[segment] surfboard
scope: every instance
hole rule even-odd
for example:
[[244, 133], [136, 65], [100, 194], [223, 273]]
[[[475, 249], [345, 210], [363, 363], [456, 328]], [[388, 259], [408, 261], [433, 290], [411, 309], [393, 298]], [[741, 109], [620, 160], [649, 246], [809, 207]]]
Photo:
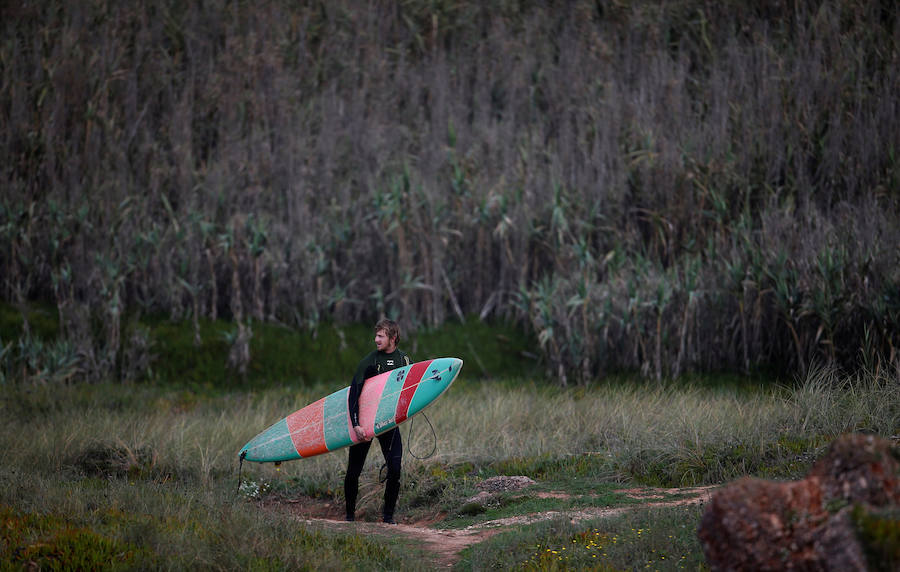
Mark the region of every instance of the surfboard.
[[[346, 447], [361, 441], [352, 429], [348, 408], [349, 385], [294, 412], [260, 433], [240, 449], [239, 456], [247, 461], [262, 462], [278, 462], [314, 456]], [[459, 374], [463, 361], [457, 358], [445, 357], [419, 362], [383, 373], [366, 379], [360, 397], [359, 422], [366, 432], [366, 441], [390, 430], [423, 410], [447, 390]]]

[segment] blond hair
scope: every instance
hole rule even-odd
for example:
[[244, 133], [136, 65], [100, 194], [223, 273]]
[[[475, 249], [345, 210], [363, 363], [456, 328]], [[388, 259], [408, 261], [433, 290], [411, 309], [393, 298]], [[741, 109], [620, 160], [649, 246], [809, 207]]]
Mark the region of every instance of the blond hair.
[[400, 340], [400, 328], [396, 321], [384, 318], [377, 322], [374, 328], [374, 332], [377, 334], [378, 332], [383, 330], [385, 332], [389, 339], [395, 340], [395, 344], [399, 346]]

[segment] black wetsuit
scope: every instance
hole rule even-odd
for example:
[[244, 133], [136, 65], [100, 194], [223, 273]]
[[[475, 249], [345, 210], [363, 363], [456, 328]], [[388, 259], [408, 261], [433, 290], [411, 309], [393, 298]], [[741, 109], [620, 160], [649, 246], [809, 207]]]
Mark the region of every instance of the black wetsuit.
[[[390, 354], [380, 351], [374, 351], [361, 360], [351, 383], [348, 398], [348, 407], [353, 427], [359, 425], [359, 398], [366, 378], [410, 364], [410, 358], [403, 352], [396, 350]], [[399, 494], [402, 453], [402, 443], [399, 430], [395, 428], [377, 436], [387, 467], [387, 477], [384, 496], [383, 519], [392, 523], [394, 511]], [[346, 502], [346, 513], [348, 521], [354, 518], [359, 478], [372, 441], [365, 441], [349, 447], [349, 461], [344, 486]]]

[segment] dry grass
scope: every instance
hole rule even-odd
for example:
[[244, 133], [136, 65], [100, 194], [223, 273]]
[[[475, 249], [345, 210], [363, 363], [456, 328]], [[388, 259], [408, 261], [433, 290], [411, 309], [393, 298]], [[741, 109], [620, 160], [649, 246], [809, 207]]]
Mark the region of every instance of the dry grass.
[[[64, 526], [90, 531], [79, 536], [86, 554], [104, 554], [111, 542], [142, 565], [241, 567], [265, 561], [303, 567], [308, 550], [324, 551], [329, 567], [360, 566], [368, 558], [392, 568], [414, 567], [389, 545], [298, 527], [284, 515], [262, 515], [248, 499], [264, 496], [314, 494], [338, 503], [347, 456], [340, 452], [284, 464], [278, 471], [271, 465], [244, 464], [242, 489], [238, 490], [236, 453], [243, 443], [288, 412], [315, 399], [329, 388], [201, 395], [137, 385], [106, 384], [2, 389], [4, 422], [0, 437], [5, 456], [0, 472], [0, 504], [9, 523], [46, 518], [57, 524], [22, 525], [28, 534], [43, 535], [48, 546], [61, 541]], [[900, 403], [896, 376], [844, 376], [823, 368], [794, 387], [729, 389], [620, 381], [588, 389], [560, 389], [530, 382], [460, 382], [427, 411], [438, 432], [437, 455], [421, 462], [408, 454], [404, 457], [406, 480], [400, 502], [409, 512], [459, 507], [474, 490], [472, 479], [498, 473], [523, 474], [579, 490], [615, 480], [672, 485], [715, 483], [750, 474], [790, 477], [802, 472], [836, 434], [857, 429], [892, 436], [900, 430]], [[373, 454], [364, 480], [362, 506], [378, 508], [381, 488], [375, 481], [378, 454]], [[431, 436], [421, 421], [407, 450], [428, 451]], [[134, 542], [143, 548], [136, 553], [120, 548]]]

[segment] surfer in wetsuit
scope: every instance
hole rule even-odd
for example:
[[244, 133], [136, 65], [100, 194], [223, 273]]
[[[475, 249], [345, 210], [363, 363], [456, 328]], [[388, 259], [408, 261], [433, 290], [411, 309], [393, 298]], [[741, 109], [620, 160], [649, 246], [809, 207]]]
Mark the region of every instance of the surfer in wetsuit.
[[[364, 357], [359, 363], [349, 389], [348, 404], [351, 423], [358, 439], [363, 440], [349, 448], [349, 462], [344, 484], [346, 503], [346, 521], [355, 520], [355, 512], [359, 478], [371, 444], [372, 435], [367, 435], [359, 420], [359, 399], [365, 379], [410, 364], [410, 357], [397, 348], [400, 340], [400, 329], [397, 323], [388, 319], [382, 319], [374, 326], [376, 350]], [[400, 431], [396, 428], [377, 436], [387, 467], [387, 476], [384, 496], [383, 523], [395, 524], [393, 517], [396, 504], [399, 495], [402, 452], [402, 445]]]

